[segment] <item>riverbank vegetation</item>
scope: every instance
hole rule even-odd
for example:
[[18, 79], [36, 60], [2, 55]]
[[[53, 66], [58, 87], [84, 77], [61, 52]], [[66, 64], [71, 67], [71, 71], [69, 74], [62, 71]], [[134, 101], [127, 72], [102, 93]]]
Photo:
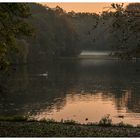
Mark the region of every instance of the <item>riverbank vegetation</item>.
[[14, 57], [16, 54], [16, 52], [23, 53], [22, 46], [21, 47], [18, 43], [19, 40], [20, 42], [20, 38], [24, 36], [28, 36], [32, 35], [32, 29], [29, 24], [25, 21], [30, 15], [30, 10], [29, 5], [21, 3], [23, 4], [15, 3], [17, 4], [6, 3], [8, 4], [1, 3], [0, 6], [0, 69], [5, 69], [6, 65], [10, 62], [9, 57]]
[[102, 18], [103, 24], [106, 24], [106, 20], [111, 20], [110, 24], [107, 25], [112, 37], [114, 41], [114, 42], [112, 45], [112, 50], [114, 50], [116, 56], [119, 57], [127, 59], [130, 59], [134, 57], [139, 57], [140, 55], [140, 25], [140, 3], [131, 3], [124, 7], [123, 3], [121, 4], [113, 4], [115, 3], [111, 4], [111, 9], [115, 10], [113, 11], [115, 12], [109, 11], [103, 12], [101, 16]]

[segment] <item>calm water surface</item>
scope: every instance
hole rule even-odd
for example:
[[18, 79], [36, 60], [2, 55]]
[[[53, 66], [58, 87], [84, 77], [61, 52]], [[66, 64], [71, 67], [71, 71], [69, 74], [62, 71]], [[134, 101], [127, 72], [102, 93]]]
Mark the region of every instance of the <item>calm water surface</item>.
[[[52, 63], [52, 65], [43, 64], [39, 64], [24, 66], [19, 66], [15, 69], [10, 71], [6, 77], [1, 80], [0, 101], [0, 116], [28, 115], [33, 117], [37, 119], [52, 118], [58, 121], [62, 120], [72, 119], [82, 123], [93, 122], [98, 122], [104, 115], [110, 114], [111, 117], [114, 123], [123, 122], [135, 125], [140, 124], [140, 62], [131, 62], [111, 60], [80, 59], [82, 60], [64, 60], [56, 63]], [[88, 120], [84, 119], [88, 118]]]

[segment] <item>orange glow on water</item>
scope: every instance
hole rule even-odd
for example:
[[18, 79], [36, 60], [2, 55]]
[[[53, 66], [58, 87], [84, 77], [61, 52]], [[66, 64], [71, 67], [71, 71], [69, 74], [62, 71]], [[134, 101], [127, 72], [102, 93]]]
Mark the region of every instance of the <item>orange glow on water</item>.
[[[116, 107], [117, 107], [113, 98], [113, 96], [111, 96], [103, 97], [103, 93], [101, 92], [97, 93], [94, 95], [93, 95], [89, 93], [88, 92], [82, 95], [75, 92], [73, 92], [66, 97], [64, 105], [59, 108], [56, 105], [52, 107], [48, 110], [48, 109], [38, 112], [38, 114], [31, 116], [34, 118], [38, 120], [45, 119], [53, 119], [58, 121], [65, 120], [74, 120], [81, 123], [94, 122], [94, 123], [97, 122], [98, 123], [102, 117], [106, 116], [109, 114], [113, 121], [113, 123], [119, 123], [122, 121], [125, 123], [133, 124], [135, 126], [139, 123], [140, 115], [136, 113], [128, 113], [126, 106], [126, 105], [128, 101], [128, 97], [131, 93], [130, 91], [126, 91], [122, 100], [120, 103], [122, 107], [117, 110], [116, 111]], [[119, 115], [123, 115], [124, 117], [123, 119], [118, 117]], [[86, 119], [87, 117], [87, 121]]]

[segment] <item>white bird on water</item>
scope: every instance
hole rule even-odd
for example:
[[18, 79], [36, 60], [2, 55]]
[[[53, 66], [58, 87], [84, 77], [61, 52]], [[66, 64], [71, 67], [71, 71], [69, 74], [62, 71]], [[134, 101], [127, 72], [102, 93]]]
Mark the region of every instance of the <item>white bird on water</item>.
[[44, 72], [46, 73], [39, 74], [39, 76], [48, 77], [48, 72]]

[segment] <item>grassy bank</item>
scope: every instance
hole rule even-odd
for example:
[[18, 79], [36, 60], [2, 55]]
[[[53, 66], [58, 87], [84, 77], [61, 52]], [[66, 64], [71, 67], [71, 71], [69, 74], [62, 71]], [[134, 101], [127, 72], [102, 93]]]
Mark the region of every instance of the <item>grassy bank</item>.
[[72, 121], [61, 122], [45, 121], [25, 121], [27, 120], [17, 118], [17, 120], [1, 120], [0, 123], [0, 137], [140, 137], [140, 127], [133, 127], [129, 125], [112, 125], [106, 126], [108, 125], [90, 124], [86, 125], [82, 124], [78, 124]]

